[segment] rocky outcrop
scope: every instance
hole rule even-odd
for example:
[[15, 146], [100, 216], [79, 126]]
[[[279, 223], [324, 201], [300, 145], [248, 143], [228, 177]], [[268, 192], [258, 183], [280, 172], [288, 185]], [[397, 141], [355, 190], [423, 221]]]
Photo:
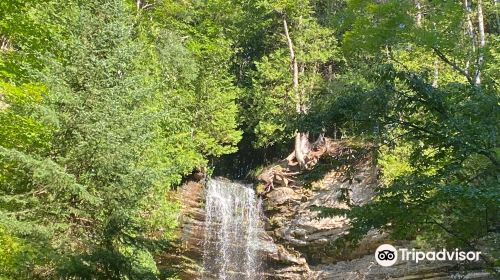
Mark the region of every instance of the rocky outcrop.
[[[373, 149], [369, 146], [354, 145], [351, 143], [327, 141], [315, 166], [304, 172], [295, 172], [295, 176], [288, 177], [284, 180], [282, 174], [294, 173], [294, 169], [282, 165], [270, 167], [262, 173], [267, 175], [259, 178], [273, 178], [272, 188], [263, 188], [264, 208], [267, 219], [267, 232], [280, 247], [280, 255], [268, 257], [270, 279], [296, 280], [303, 279], [343, 279], [347, 280], [368, 279], [453, 279], [458, 267], [452, 263], [435, 262], [429, 263], [421, 262], [417, 264], [409, 262], [398, 263], [388, 268], [380, 266], [376, 263], [373, 253], [380, 244], [387, 243], [406, 245], [387, 241], [388, 235], [374, 230], [363, 238], [355, 249], [335, 246], [335, 241], [345, 235], [349, 230], [349, 220], [341, 213], [354, 205], [362, 205], [368, 203], [373, 198], [378, 182], [378, 170], [373, 160]], [[338, 209], [340, 214], [322, 218], [318, 209], [326, 208]], [[465, 279], [493, 279], [487, 273], [479, 272], [469, 275]], [[270, 186], [269, 180], [263, 180], [263, 184]], [[279, 176], [274, 175], [275, 170], [281, 172]], [[289, 184], [282, 184], [285, 180]]]
[[201, 265], [203, 254], [204, 222], [205, 218], [203, 196], [204, 187], [202, 183], [195, 181], [187, 181], [179, 191], [178, 198], [181, 203], [180, 227], [178, 233], [180, 244], [177, 255], [182, 257], [176, 261], [181, 265], [180, 270], [180, 279], [197, 279], [200, 277]]
[[[170, 256], [171, 262], [176, 264], [180, 279], [188, 280], [201, 279], [201, 272], [203, 264], [205, 228], [205, 187], [203, 183], [196, 181], [189, 181], [180, 188], [178, 195], [178, 199], [182, 205], [182, 209], [180, 215], [180, 225], [178, 235], [178, 239], [180, 243], [174, 256]], [[282, 252], [287, 252], [280, 246], [275, 244], [272, 239], [262, 230], [258, 232], [259, 246], [258, 253], [263, 261], [267, 258], [288, 260], [287, 262], [294, 262], [295, 260]], [[258, 265], [263, 267], [262, 277], [267, 279], [272, 277], [266, 271], [266, 261]], [[227, 180], [220, 177], [219, 180]]]
[[[267, 268], [262, 279], [297, 280], [331, 279], [340, 280], [383, 279], [418, 280], [422, 279], [494, 279], [488, 274], [480, 270], [464, 275], [460, 274], [460, 267], [456, 263], [436, 262], [401, 262], [389, 267], [378, 266], [372, 253], [379, 245], [388, 242], [396, 246], [413, 247], [409, 243], [388, 241], [388, 235], [374, 230], [363, 238], [355, 249], [335, 246], [335, 241], [344, 236], [349, 230], [349, 220], [342, 214], [321, 217], [319, 209], [323, 207], [348, 210], [354, 205], [362, 205], [370, 202], [374, 195], [378, 182], [379, 171], [373, 161], [372, 147], [339, 141], [335, 142], [327, 139], [324, 146], [315, 151], [308, 170], [300, 171], [294, 166], [289, 166], [287, 161], [266, 168], [259, 177], [262, 181], [257, 187], [263, 200], [265, 232], [260, 238], [263, 243], [261, 253]], [[179, 235], [182, 241], [176, 256], [182, 260], [180, 279], [199, 279], [203, 255], [204, 192], [203, 184], [190, 181], [179, 190], [179, 199], [182, 205], [181, 225]]]
[[[314, 209], [324, 207], [340, 209], [347, 209], [352, 205], [359, 205], [367, 203], [373, 196], [375, 187], [377, 183], [377, 168], [372, 164], [370, 151], [364, 148], [356, 150], [328, 140], [314, 169], [299, 174], [286, 180], [294, 184], [273, 184], [273, 189], [263, 194], [265, 212], [268, 219], [268, 233], [283, 249], [282, 255], [292, 256], [293, 261], [286, 263], [283, 259], [271, 260], [274, 279], [309, 279], [313, 277], [320, 277], [321, 273], [315, 271], [315, 266], [334, 263], [338, 261], [356, 258], [368, 253], [384, 241], [385, 235], [375, 233], [365, 238], [357, 250], [350, 252], [340, 252], [332, 245], [336, 239], [342, 236], [349, 230], [349, 220], [344, 215], [320, 218], [320, 212]], [[266, 170], [263, 172], [272, 173], [273, 171]], [[281, 166], [280, 170], [288, 168]]]
[[383, 267], [378, 265], [375, 261], [373, 255], [368, 255], [349, 261], [344, 261], [333, 264], [323, 264], [315, 266], [307, 279], [336, 280], [376, 280], [387, 279], [410, 280], [422, 280], [469, 279], [484, 280], [489, 279], [493, 279], [489, 273], [483, 271], [460, 273], [457, 268], [453, 263], [439, 262], [421, 262], [417, 264], [413, 262], [401, 262], [389, 267]]

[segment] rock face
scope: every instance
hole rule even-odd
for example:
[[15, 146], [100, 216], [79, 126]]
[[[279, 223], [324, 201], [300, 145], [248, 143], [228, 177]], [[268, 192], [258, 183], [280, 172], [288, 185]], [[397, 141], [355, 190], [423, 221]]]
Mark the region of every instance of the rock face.
[[[180, 218], [180, 227], [178, 235], [181, 244], [178, 248], [177, 257], [169, 257], [175, 263], [180, 273], [179, 278], [187, 280], [202, 279], [203, 260], [205, 256], [214, 261], [221, 252], [212, 252], [204, 255], [203, 251], [206, 226], [204, 221], [209, 219], [205, 212], [205, 186], [201, 182], [190, 181], [183, 185], [177, 197], [181, 203], [182, 207]], [[279, 260], [279, 248], [267, 234], [261, 229], [256, 233], [256, 239], [259, 244], [259, 249], [255, 252], [259, 255], [258, 259], [265, 260], [268, 256]], [[263, 267], [257, 271], [260, 273], [256, 279], [269, 279], [270, 275], [265, 272], [266, 265], [259, 262], [258, 266]], [[213, 232], [211, 237], [217, 237], [217, 232]], [[204, 278], [215, 279], [205, 274]], [[259, 216], [255, 219], [259, 220]], [[222, 232], [218, 233], [222, 236]], [[238, 244], [230, 244], [237, 246]], [[226, 279], [233, 279], [229, 277]], [[209, 266], [208, 270], [211, 270]]]
[[[273, 184], [273, 189], [263, 195], [265, 213], [268, 220], [268, 234], [280, 248], [279, 254], [268, 258], [270, 279], [294, 280], [307, 279], [357, 280], [364, 279], [453, 279], [457, 269], [456, 264], [443, 262], [425, 263], [400, 262], [390, 267], [382, 267], [376, 263], [373, 253], [379, 245], [386, 243], [412, 248], [410, 243], [388, 241], [387, 234], [374, 231], [365, 236], [357, 248], [348, 250], [336, 249], [332, 244], [349, 231], [349, 221], [343, 214], [329, 217], [320, 217], [319, 208], [324, 207], [340, 209], [348, 209], [352, 206], [366, 204], [373, 198], [378, 182], [379, 171], [374, 163], [370, 147], [351, 147], [344, 143], [327, 142], [326, 150], [313, 170], [307, 171], [288, 180], [294, 184]], [[487, 273], [479, 272], [474, 274], [468, 274], [466, 279], [493, 279]]]
[[[343, 215], [320, 217], [319, 207], [342, 209], [348, 209], [354, 205], [362, 205], [369, 202], [374, 196], [379, 171], [373, 162], [370, 147], [350, 147], [346, 144], [327, 141], [326, 147], [316, 165], [313, 169], [286, 178], [286, 174], [293, 173], [293, 168], [279, 166], [279, 175], [273, 174], [272, 169], [265, 170], [267, 181], [264, 181], [265, 187], [260, 186], [265, 216], [266, 233], [261, 238], [263, 243], [269, 243], [269, 250], [261, 252], [267, 267], [264, 279], [294, 280], [333, 279], [337, 280], [386, 279], [417, 280], [417, 279], [494, 279], [485, 272], [468, 273], [465, 278], [457, 277], [459, 268], [456, 263], [436, 262], [421, 262], [417, 264], [410, 262], [400, 262], [390, 267], [379, 266], [375, 261], [373, 253], [379, 245], [387, 242], [396, 246], [413, 247], [408, 243], [387, 241], [387, 235], [379, 232], [370, 232], [360, 243], [356, 249], [345, 250], [337, 249], [331, 244], [349, 231], [349, 220]], [[180, 199], [183, 206], [181, 229], [182, 249], [177, 253], [186, 259], [181, 279], [200, 279], [202, 256], [204, 210], [203, 186], [199, 183], [190, 182], [184, 185], [180, 193]]]
[[179, 194], [179, 197], [182, 207], [180, 218], [180, 223], [181, 225], [179, 235], [181, 243], [178, 254], [182, 258], [177, 261], [183, 265], [179, 270], [181, 271], [180, 279], [197, 279], [201, 277], [200, 273], [203, 254], [202, 250], [203, 246], [205, 213], [204, 212], [204, 205], [203, 201], [204, 197], [204, 189], [201, 183], [193, 181], [189, 181], [181, 187]]
[[341, 209], [348, 209], [353, 205], [361, 205], [370, 201], [374, 194], [374, 190], [377, 184], [377, 176], [378, 172], [371, 160], [370, 150], [355, 150], [327, 142], [328, 148], [322, 157], [329, 160], [321, 162], [315, 167], [321, 171], [322, 167], [326, 167], [324, 172], [311, 176], [312, 171], [305, 176], [297, 175], [294, 179], [295, 184], [286, 186], [277, 186], [269, 192], [264, 195], [264, 209], [269, 220], [268, 233], [283, 249], [282, 255], [292, 256], [288, 262], [281, 260], [271, 260], [273, 279], [322, 279], [327, 276], [325, 269], [334, 263], [364, 256], [372, 251], [385, 240], [385, 235], [373, 233], [366, 237], [355, 251], [347, 252], [339, 252], [331, 245], [334, 241], [346, 233], [349, 228], [349, 220], [343, 215], [321, 218], [317, 208], [322, 207]]

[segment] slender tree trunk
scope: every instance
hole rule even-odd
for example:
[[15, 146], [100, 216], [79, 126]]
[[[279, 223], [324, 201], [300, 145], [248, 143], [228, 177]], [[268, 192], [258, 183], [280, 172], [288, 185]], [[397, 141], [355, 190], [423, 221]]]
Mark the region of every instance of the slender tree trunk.
[[283, 19], [283, 23], [284, 27], [285, 35], [287, 39], [287, 42], [289, 49], [291, 61], [291, 67], [293, 78], [293, 86], [294, 92], [297, 98], [296, 101], [296, 107], [297, 113], [300, 113], [300, 108], [301, 106], [299, 96], [299, 80], [298, 78], [299, 74], [298, 65], [295, 54], [294, 50], [293, 43], [289, 34], [289, 30], [288, 25], [286, 19]]
[[333, 76], [333, 67], [332, 63], [329, 63], [327, 70], [327, 80], [330, 81], [332, 80]]
[[477, 62], [475, 76], [475, 81], [474, 81], [476, 85], [480, 85], [481, 83], [481, 70], [480, 70], [482, 66], [484, 58], [484, 48], [486, 43], [485, 36], [484, 23], [484, 19], [482, 7], [482, 1], [478, 0], [477, 14], [478, 20], [479, 45], [478, 51], [479, 51], [478, 61]]
[[497, 33], [500, 34], [500, 19], [498, 11], [498, 2], [500, 2], [500, 0], [493, 0], [494, 4], [496, 20]]
[[478, 0], [478, 27], [480, 43], [480, 47], [484, 47], [486, 42], [485, 38], [484, 19], [482, 4], [482, 0]]
[[[286, 38], [289, 49], [291, 61], [291, 69], [293, 78], [293, 88], [296, 100], [296, 111], [298, 114], [302, 114], [303, 110], [301, 94], [299, 88], [299, 71], [297, 61], [294, 50], [293, 43], [290, 36], [289, 31], [288, 25], [285, 17], [283, 20], [283, 24]], [[295, 157], [301, 169], [305, 167], [304, 144], [304, 140], [307, 141], [307, 133], [296, 131], [295, 136], [294, 151], [295, 149]]]
[[438, 87], [439, 71], [439, 62], [437, 58], [435, 58], [434, 61], [434, 75], [432, 85], [435, 89], [436, 88]]
[[415, 5], [417, 10], [416, 21], [416, 25], [419, 27], [423, 26], [422, 25], [422, 13], [421, 8], [422, 10], [421, 4], [419, 0], [415, 0]]
[[[433, 66], [434, 68], [434, 72], [432, 85], [435, 89], [436, 88], [438, 87], [439, 75], [439, 62], [438, 58], [434, 58]], [[434, 31], [435, 30], [437, 30], [435, 21], [433, 24]]]

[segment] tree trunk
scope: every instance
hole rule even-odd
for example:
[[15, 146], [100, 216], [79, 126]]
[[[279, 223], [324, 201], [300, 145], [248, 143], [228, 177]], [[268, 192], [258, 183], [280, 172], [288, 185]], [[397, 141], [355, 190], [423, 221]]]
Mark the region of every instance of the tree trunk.
[[481, 82], [481, 70], [480, 70], [482, 66], [484, 58], [484, 49], [486, 41], [485, 39], [484, 20], [483, 12], [482, 7], [482, 1], [478, 0], [478, 5], [477, 9], [478, 17], [478, 21], [479, 43], [479, 49], [478, 47], [479, 54], [477, 63], [476, 67], [475, 78], [475, 83], [478, 87], [479, 86]]
[[434, 75], [432, 85], [435, 89], [436, 88], [438, 87], [439, 73], [439, 62], [437, 58], [435, 58], [434, 61]]
[[419, 0], [415, 0], [416, 10], [417, 8], [416, 21], [416, 25], [419, 27], [423, 26], [422, 25], [422, 13], [421, 8], [422, 10], [421, 4]]
[[500, 2], [500, 0], [493, 0], [494, 4], [495, 13], [496, 19], [497, 33], [500, 34], [500, 19], [497, 6], [497, 3]]
[[[290, 36], [287, 22], [285, 17], [283, 20], [283, 24], [286, 38], [289, 49], [291, 61], [291, 69], [293, 78], [293, 88], [295, 96], [296, 102], [296, 111], [299, 115], [303, 113], [303, 110], [301, 94], [299, 88], [299, 71], [297, 61], [294, 50], [293, 43]], [[295, 144], [294, 142], [295, 157], [301, 169], [305, 167], [305, 161], [304, 148], [307, 144], [303, 141], [309, 142], [308, 141], [307, 133], [303, 133], [297, 130], [295, 133]]]
[[286, 19], [283, 19], [283, 23], [284, 27], [285, 35], [286, 36], [290, 54], [291, 62], [291, 69], [293, 78], [293, 88], [296, 99], [296, 109], [297, 113], [301, 113], [301, 105], [299, 93], [299, 82], [298, 78], [299, 74], [298, 65], [295, 54], [294, 50], [293, 43], [289, 34], [288, 24], [287, 23]]
[[[435, 89], [436, 88], [438, 87], [439, 77], [439, 62], [438, 58], [434, 58], [433, 66], [434, 68], [434, 72], [432, 85]], [[435, 30], [437, 30], [435, 21], [433, 24], [434, 31]]]

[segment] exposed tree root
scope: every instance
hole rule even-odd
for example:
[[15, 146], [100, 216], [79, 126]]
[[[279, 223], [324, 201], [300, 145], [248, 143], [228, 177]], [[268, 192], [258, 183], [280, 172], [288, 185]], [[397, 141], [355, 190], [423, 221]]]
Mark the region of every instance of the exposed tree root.
[[328, 152], [328, 147], [333, 144], [333, 140], [321, 136], [318, 140], [312, 144], [308, 152], [304, 156], [304, 160], [305, 164], [303, 169], [299, 164], [296, 158], [295, 151], [277, 164], [265, 168], [261, 174], [257, 178], [259, 181], [264, 182], [265, 186], [264, 192], [268, 192], [276, 186], [297, 187], [296, 177], [306, 171], [313, 169], [318, 162], [322, 155]]
[[360, 163], [371, 159], [373, 157], [366, 157], [366, 153], [372, 149], [365, 147], [364, 152], [358, 153], [354, 151], [357, 150], [344, 141], [340, 140], [335, 140], [321, 136], [316, 142], [310, 144], [310, 148], [308, 153], [304, 155], [305, 164], [304, 169], [300, 167], [294, 152], [281, 161], [276, 164], [266, 167], [257, 178], [261, 182], [264, 184], [264, 194], [276, 187], [302, 187], [302, 182], [297, 178], [302, 174], [310, 172], [317, 166], [322, 157], [331, 157], [338, 160], [349, 161], [340, 166], [339, 171], [349, 175], [349, 170], [344, 170], [350, 168]]

